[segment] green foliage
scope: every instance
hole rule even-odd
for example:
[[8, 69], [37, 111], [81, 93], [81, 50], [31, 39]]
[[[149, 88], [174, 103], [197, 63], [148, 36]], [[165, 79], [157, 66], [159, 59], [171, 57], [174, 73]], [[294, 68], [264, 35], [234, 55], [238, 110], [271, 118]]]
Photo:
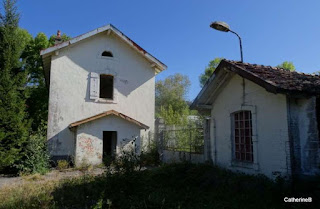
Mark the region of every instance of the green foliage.
[[188, 106], [186, 100], [186, 96], [188, 92], [190, 85], [190, 81], [187, 76], [182, 75], [178, 73], [167, 77], [166, 79], [157, 81], [156, 84], [155, 100], [156, 104], [156, 115], [158, 116], [162, 116], [161, 113], [161, 108], [168, 110], [170, 105], [172, 109], [172, 110], [178, 114], [181, 115], [184, 110]]
[[203, 73], [199, 76], [200, 86], [203, 87], [207, 81], [211, 76], [217, 67], [220, 63], [220, 61], [224, 58], [215, 58], [215, 59], [210, 61], [208, 65], [205, 69], [205, 72]]
[[[26, 61], [25, 68], [28, 73], [28, 85], [26, 91], [30, 97], [27, 100], [27, 109], [30, 119], [32, 123], [32, 128], [35, 132], [41, 124], [41, 121], [47, 121], [48, 111], [48, 105], [49, 93], [45, 81], [42, 60], [40, 53], [41, 50], [54, 45], [54, 43], [56, 36], [52, 35], [49, 40], [44, 33], [38, 33], [36, 37], [30, 41], [28, 45], [26, 46], [22, 56]], [[61, 38], [64, 41], [71, 39], [70, 37], [65, 34], [63, 34]]]
[[69, 166], [69, 162], [66, 160], [58, 160], [57, 163], [57, 169], [60, 170], [64, 170], [68, 168]]
[[42, 174], [46, 173], [49, 169], [49, 160], [50, 158], [47, 150], [47, 146], [46, 133], [45, 134], [46, 127], [43, 126], [42, 128], [38, 128], [40, 129], [35, 133], [31, 135], [27, 143], [27, 144], [22, 153], [22, 159], [21, 159], [16, 166], [20, 172], [20, 173], [27, 174], [39, 173]]
[[[165, 149], [168, 150], [196, 153], [202, 153], [204, 144], [203, 138], [202, 117], [198, 115], [198, 119], [196, 120], [188, 120], [186, 124], [183, 124], [183, 126], [171, 126], [171, 130], [170, 128], [164, 131], [164, 143], [166, 147]], [[180, 159], [183, 160], [187, 160], [185, 159]]]
[[112, 166], [117, 173], [121, 173], [126, 174], [131, 173], [137, 169], [140, 170], [141, 166], [140, 159], [138, 155], [135, 152], [134, 148], [133, 147], [131, 148], [123, 149], [122, 147], [121, 152], [115, 159], [112, 163]]
[[160, 160], [160, 156], [159, 154], [157, 145], [155, 140], [153, 140], [149, 146], [147, 148], [143, 149], [140, 155], [140, 164], [143, 166], [156, 166], [160, 165], [161, 161]]
[[163, 118], [167, 125], [183, 125], [187, 123], [187, 116], [194, 112], [189, 110], [188, 104], [186, 100], [186, 96], [189, 90], [190, 84], [188, 77], [180, 74], [175, 74], [168, 77], [164, 80], [157, 81], [156, 86], [156, 116]]
[[0, 191], [0, 208], [12, 209], [21, 208], [95, 208], [109, 208], [113, 209], [132, 208], [164, 208], [175, 209], [179, 208], [183, 209], [230, 208], [242, 208], [255, 209], [258, 207], [264, 209], [275, 208], [287, 208], [289, 203], [283, 201], [283, 197], [312, 197], [315, 203], [299, 204], [294, 204], [294, 208], [318, 208], [316, 201], [320, 198], [318, 192], [319, 178], [313, 182], [296, 184], [292, 190], [287, 184], [279, 184], [271, 181], [264, 176], [253, 176], [235, 173], [209, 165], [177, 164], [172, 164], [150, 170], [140, 171], [134, 171], [126, 174], [118, 173], [106, 173], [105, 175], [94, 177], [86, 175], [80, 178], [76, 178], [64, 180], [59, 183], [46, 182], [45, 184], [36, 184], [34, 183], [18, 187], [13, 190]]
[[30, 35], [24, 30], [18, 29], [19, 15], [16, 11], [15, 1], [11, 0], [6, 0], [3, 4], [5, 14], [0, 14], [0, 145], [0, 172], [12, 168], [13, 164], [21, 158], [21, 152], [26, 143], [30, 126], [27, 120], [27, 115], [25, 109], [25, 101], [27, 96], [25, 91], [25, 87], [27, 80], [27, 73], [24, 67], [25, 59], [20, 59], [23, 50], [30, 40]]
[[[49, 42], [49, 46], [54, 46], [55, 44], [56, 35], [52, 35], [51, 37], [50, 35]], [[67, 41], [71, 39], [72, 38], [64, 33], [61, 35], [61, 40], [62, 42]]]
[[286, 69], [284, 70], [295, 71], [296, 70], [295, 67], [292, 62], [285, 61], [279, 65], [278, 65], [275, 67]]
[[159, 116], [161, 116], [164, 120], [167, 125], [186, 125], [188, 122], [187, 116], [189, 115], [189, 110], [187, 106], [185, 106], [182, 110], [178, 111], [174, 111], [174, 110], [170, 104], [168, 107], [168, 109], [166, 109], [163, 107], [161, 107], [161, 110]]

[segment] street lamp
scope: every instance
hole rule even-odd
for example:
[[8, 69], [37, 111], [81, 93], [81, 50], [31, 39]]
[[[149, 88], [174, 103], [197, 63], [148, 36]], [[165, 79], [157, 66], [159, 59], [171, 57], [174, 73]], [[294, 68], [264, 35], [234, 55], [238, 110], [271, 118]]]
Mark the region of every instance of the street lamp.
[[235, 32], [231, 30], [230, 29], [229, 25], [227, 23], [219, 21], [216, 21], [210, 24], [211, 29], [212, 28], [223, 32], [230, 32], [236, 35], [239, 39], [240, 45], [241, 61], [242, 63], [243, 61], [242, 44], [241, 37]]

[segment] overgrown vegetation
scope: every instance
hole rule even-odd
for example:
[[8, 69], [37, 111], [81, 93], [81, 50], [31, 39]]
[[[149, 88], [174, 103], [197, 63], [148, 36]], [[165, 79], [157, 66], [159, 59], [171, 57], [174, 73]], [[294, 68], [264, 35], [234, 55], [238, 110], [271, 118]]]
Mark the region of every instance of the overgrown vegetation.
[[[44, 33], [40, 33], [34, 38], [25, 30], [19, 27], [20, 16], [16, 6], [16, 0], [3, 0], [0, 16], [0, 145], [0, 173], [14, 174], [23, 173], [44, 173], [48, 168], [48, 156], [46, 148], [46, 124], [48, 112], [48, 90], [45, 83], [42, 61], [40, 54], [40, 50], [48, 47], [54, 45], [55, 36], [52, 36], [48, 39]], [[61, 40], [67, 40], [71, 38], [63, 34]]]
[[66, 160], [59, 160], [58, 159], [56, 168], [59, 170], [63, 170], [68, 168], [69, 166], [69, 162]]
[[[296, 185], [292, 191], [289, 186], [280, 182], [273, 182], [263, 176], [256, 177], [242, 174], [237, 174], [215, 167], [208, 165], [175, 164], [173, 165], [167, 165], [150, 170], [115, 173], [108, 172], [101, 176], [96, 177], [88, 176], [66, 180], [59, 182], [47, 182], [43, 184], [34, 183], [11, 189], [4, 190], [0, 192], [0, 208], [97, 208], [172, 208], [194, 209], [205, 208], [268, 208], [288, 208], [288, 206], [295, 208], [316, 207], [316, 204], [319, 199], [319, 178], [316, 182], [305, 183], [303, 185]], [[312, 196], [314, 203], [302, 203], [298, 204], [288, 203], [284, 203], [283, 197], [305, 197]]]
[[20, 173], [21, 174], [29, 174], [38, 173], [42, 174], [46, 173], [49, 169], [49, 158], [50, 158], [48, 153], [47, 148], [45, 133], [46, 128], [44, 125], [43, 128], [41, 128], [36, 132], [31, 135], [23, 152], [22, 153], [22, 157], [20, 161], [21, 162], [18, 162], [16, 166]]
[[30, 124], [27, 118], [26, 108], [25, 104], [27, 96], [24, 87], [26, 83], [27, 73], [23, 67], [24, 60], [21, 60], [20, 57], [25, 46], [29, 40], [25, 35], [27, 32], [18, 28], [19, 15], [16, 11], [15, 1], [7, 0], [3, 2], [4, 14], [0, 14], [0, 145], [0, 171], [12, 172], [14, 169], [13, 165], [21, 159], [23, 148], [27, 141]]

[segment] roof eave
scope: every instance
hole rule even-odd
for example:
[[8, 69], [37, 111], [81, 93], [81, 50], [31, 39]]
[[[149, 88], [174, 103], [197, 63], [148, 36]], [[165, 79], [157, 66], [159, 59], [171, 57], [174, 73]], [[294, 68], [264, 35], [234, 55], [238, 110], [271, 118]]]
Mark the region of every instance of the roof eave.
[[140, 127], [141, 129], [145, 129], [146, 130], [150, 128], [150, 127], [128, 116], [114, 110], [108, 110], [110, 111], [103, 112], [99, 114], [83, 119], [72, 123], [69, 125], [69, 129], [73, 129], [81, 125], [95, 120], [100, 118], [112, 115], [119, 117]]
[[210, 77], [201, 90], [190, 106], [191, 109], [199, 110], [204, 109], [211, 109], [211, 107], [207, 104], [201, 104], [198, 102], [204, 98], [201, 98], [205, 95], [212, 85], [213, 81], [215, 80], [217, 76], [223, 69], [227, 69], [227, 63], [222, 60], [214, 72]]
[[104, 26], [78, 36], [68, 41], [66, 41], [56, 45], [40, 51], [40, 55], [44, 58], [48, 56], [50, 56], [56, 51], [63, 48], [68, 47], [68, 46], [78, 42], [95, 35], [102, 32], [109, 30], [116, 34], [123, 40], [138, 52], [143, 55], [146, 59], [155, 64], [156, 68], [155, 69], [157, 73], [167, 69], [167, 66], [163, 63], [150, 54], [145, 50], [125, 35], [115, 27], [113, 25], [109, 24], [109, 25]]

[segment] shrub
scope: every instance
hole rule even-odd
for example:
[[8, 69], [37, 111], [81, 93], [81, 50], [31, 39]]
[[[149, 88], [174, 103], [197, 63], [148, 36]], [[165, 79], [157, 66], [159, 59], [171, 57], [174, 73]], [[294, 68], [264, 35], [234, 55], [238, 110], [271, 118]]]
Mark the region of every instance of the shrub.
[[69, 162], [66, 160], [58, 160], [57, 163], [57, 169], [59, 170], [63, 170], [68, 168], [69, 166]]
[[156, 146], [151, 146], [151, 148], [145, 151], [142, 151], [140, 157], [140, 162], [142, 166], [155, 166], [160, 165], [160, 156], [159, 154]]
[[113, 162], [112, 162], [111, 166], [113, 166], [116, 172], [123, 173], [130, 173], [137, 169], [137, 167], [139, 171], [141, 167], [141, 164], [139, 156], [135, 153], [134, 148], [130, 149], [123, 149], [121, 150], [121, 154], [117, 156]]
[[29, 139], [26, 146], [21, 159], [15, 166], [18, 170], [20, 174], [29, 174], [38, 173], [42, 174], [46, 173], [49, 169], [49, 155], [47, 151], [47, 146], [45, 134], [45, 130], [46, 130], [45, 126], [41, 127], [37, 132], [32, 134]]

